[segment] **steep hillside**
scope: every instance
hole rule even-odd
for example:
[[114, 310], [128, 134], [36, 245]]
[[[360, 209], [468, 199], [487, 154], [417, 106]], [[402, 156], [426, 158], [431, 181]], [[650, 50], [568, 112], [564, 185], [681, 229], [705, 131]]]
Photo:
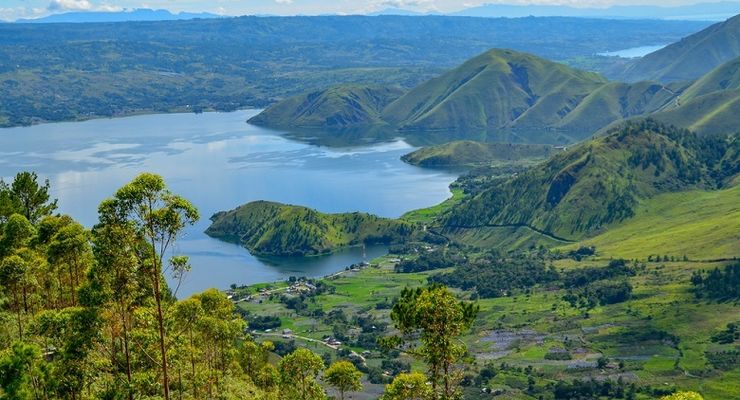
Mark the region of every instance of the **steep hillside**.
[[595, 246], [600, 254], [605, 256], [630, 259], [637, 258], [643, 259], [651, 255], [671, 255], [679, 258], [686, 256], [693, 260], [731, 258], [740, 255], [740, 185], [726, 189], [713, 191], [693, 191], [661, 194], [641, 203], [637, 208], [634, 217], [609, 228], [606, 232], [565, 249], [573, 249], [583, 246]]
[[258, 201], [243, 205], [231, 211], [217, 213], [211, 219], [213, 224], [205, 231], [209, 236], [241, 244], [255, 254], [272, 255], [318, 255], [328, 253], [342, 247], [370, 243], [396, 243], [402, 241], [412, 233], [412, 226], [407, 223], [362, 213], [326, 214], [308, 208], [263, 201]]
[[740, 14], [723, 22], [716, 24], [653, 53], [647, 55], [631, 65], [618, 77], [627, 81], [656, 80], [662, 82], [669, 82], [696, 79], [718, 66], [740, 55]]
[[456, 141], [445, 144], [421, 148], [402, 157], [403, 161], [413, 165], [429, 167], [470, 166], [476, 166], [488, 164], [497, 161], [517, 161], [522, 160], [545, 159], [558, 151], [553, 146], [543, 145], [511, 144], [493, 143], [483, 143], [471, 141]]
[[740, 131], [737, 118], [740, 113], [740, 56], [718, 67], [698, 80], [689, 87], [673, 102], [662, 112], [655, 114], [654, 117], [658, 120], [687, 128], [702, 134], [717, 134], [736, 133]]
[[575, 240], [594, 234], [607, 226], [633, 216], [639, 202], [660, 193], [694, 189], [712, 189], [728, 183], [740, 170], [737, 148], [739, 142], [722, 137], [699, 137], [687, 131], [664, 126], [652, 119], [625, 123], [608, 134], [576, 146], [513, 178], [494, 181], [490, 186], [478, 194], [465, 200], [443, 217], [443, 223], [447, 229], [479, 227], [523, 227], [558, 240]]
[[617, 82], [611, 82], [602, 86], [591, 93], [578, 104], [573, 111], [567, 114], [557, 125], [559, 129], [580, 132], [594, 132], [608, 124], [622, 119], [654, 112], [669, 104], [677, 94], [672, 89], [663, 85], [653, 82], [644, 81], [632, 84]]
[[349, 126], [373, 125], [381, 123], [380, 113], [388, 104], [402, 95], [403, 91], [397, 88], [386, 88], [355, 85], [341, 85], [318, 91], [292, 97], [276, 104], [249, 120], [252, 124], [279, 127], [316, 128], [327, 128]]
[[532, 55], [509, 50], [494, 49], [484, 53], [449, 71], [416, 87], [393, 102], [398, 90], [342, 86], [288, 99], [273, 106], [249, 121], [263, 125], [290, 128], [320, 127], [327, 128], [346, 128], [382, 126], [403, 132], [407, 136], [436, 135], [495, 142], [566, 144], [583, 140], [610, 123], [635, 116], [645, 115], [662, 109], [673, 102], [677, 94], [674, 89], [654, 82], [643, 82], [632, 84], [609, 82], [598, 74], [582, 71]]
[[469, 130], [540, 129], [554, 126], [591, 92], [606, 83], [605, 79], [596, 74], [577, 70], [530, 55], [509, 50], [491, 50], [476, 57], [456, 68], [415, 88], [386, 108], [383, 113], [383, 119], [403, 130], [413, 131], [426, 130]]

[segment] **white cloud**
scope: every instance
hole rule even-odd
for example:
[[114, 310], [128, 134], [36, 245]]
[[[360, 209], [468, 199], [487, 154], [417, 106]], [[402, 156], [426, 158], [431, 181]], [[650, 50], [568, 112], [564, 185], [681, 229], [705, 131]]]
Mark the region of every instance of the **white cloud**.
[[292, 4], [293, 2], [293, 0], [274, 0], [276, 3], [281, 4]]
[[72, 10], [79, 11], [92, 10], [93, 7], [89, 0], [52, 0], [48, 6], [49, 11], [65, 11]]

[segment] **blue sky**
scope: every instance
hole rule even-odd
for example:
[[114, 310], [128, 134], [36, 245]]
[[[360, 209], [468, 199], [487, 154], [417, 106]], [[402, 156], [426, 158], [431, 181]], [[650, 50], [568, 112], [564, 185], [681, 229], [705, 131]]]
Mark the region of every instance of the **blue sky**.
[[228, 15], [263, 14], [293, 15], [300, 14], [344, 13], [349, 14], [365, 13], [390, 8], [402, 8], [418, 11], [433, 11], [450, 12], [486, 3], [525, 4], [559, 4], [589, 7], [606, 7], [612, 5], [679, 5], [700, 2], [699, 0], [526, 0], [0, 0], [0, 20], [13, 20], [19, 18], [28, 18], [69, 11], [111, 11], [138, 8], [162, 8], [177, 12], [181, 11], [198, 12], [204, 11]]

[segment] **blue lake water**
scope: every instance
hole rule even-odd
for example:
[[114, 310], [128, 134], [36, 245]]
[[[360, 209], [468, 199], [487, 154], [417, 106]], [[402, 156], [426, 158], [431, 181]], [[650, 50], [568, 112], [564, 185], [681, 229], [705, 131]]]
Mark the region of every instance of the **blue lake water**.
[[186, 232], [174, 249], [176, 253], [190, 256], [193, 269], [181, 286], [178, 298], [212, 287], [223, 289], [233, 283], [240, 284], [274, 281], [293, 276], [322, 276], [338, 271], [351, 264], [384, 254], [385, 247], [355, 248], [318, 258], [255, 257], [239, 246], [215, 240], [202, 233], [208, 226], [210, 216], [217, 211], [230, 209], [252, 200], [269, 200], [312, 207], [324, 212], [364, 211], [387, 217], [398, 217], [407, 211], [436, 204], [450, 196], [448, 186], [457, 176], [450, 172], [421, 169], [401, 162], [399, 157], [415, 148], [400, 138], [356, 145], [325, 147], [287, 138], [283, 133], [249, 125], [245, 121], [258, 111], [249, 110], [230, 113], [180, 114], [160, 114], [0, 129], [0, 175], [7, 181], [19, 171], [31, 170], [50, 180], [54, 196], [59, 199], [59, 211], [72, 216], [87, 226], [92, 226], [97, 220], [97, 204], [144, 170], [162, 175], [172, 190], [193, 202], [201, 212], [201, 221]]
[[651, 45], [647, 46], [642, 46], [619, 50], [602, 52], [597, 55], [605, 56], [609, 56], [625, 58], [639, 58], [656, 51], [662, 49], [667, 45]]

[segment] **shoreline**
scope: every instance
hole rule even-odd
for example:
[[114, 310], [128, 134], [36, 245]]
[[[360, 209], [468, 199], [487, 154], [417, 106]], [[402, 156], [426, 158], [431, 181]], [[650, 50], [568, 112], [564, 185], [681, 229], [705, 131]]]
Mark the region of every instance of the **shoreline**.
[[258, 107], [242, 107], [234, 109], [228, 110], [211, 109], [211, 108], [196, 112], [191, 109], [175, 109], [168, 111], [142, 110], [126, 113], [119, 114], [112, 116], [98, 116], [82, 117], [75, 119], [66, 119], [55, 121], [46, 120], [26, 125], [19, 124], [6, 126], [0, 126], [0, 133], [4, 130], [22, 128], [30, 128], [43, 125], [70, 123], [78, 123], [97, 120], [112, 120], [139, 116], [154, 115], [190, 114], [219, 113], [229, 113], [243, 111], [255, 111], [265, 109]]

